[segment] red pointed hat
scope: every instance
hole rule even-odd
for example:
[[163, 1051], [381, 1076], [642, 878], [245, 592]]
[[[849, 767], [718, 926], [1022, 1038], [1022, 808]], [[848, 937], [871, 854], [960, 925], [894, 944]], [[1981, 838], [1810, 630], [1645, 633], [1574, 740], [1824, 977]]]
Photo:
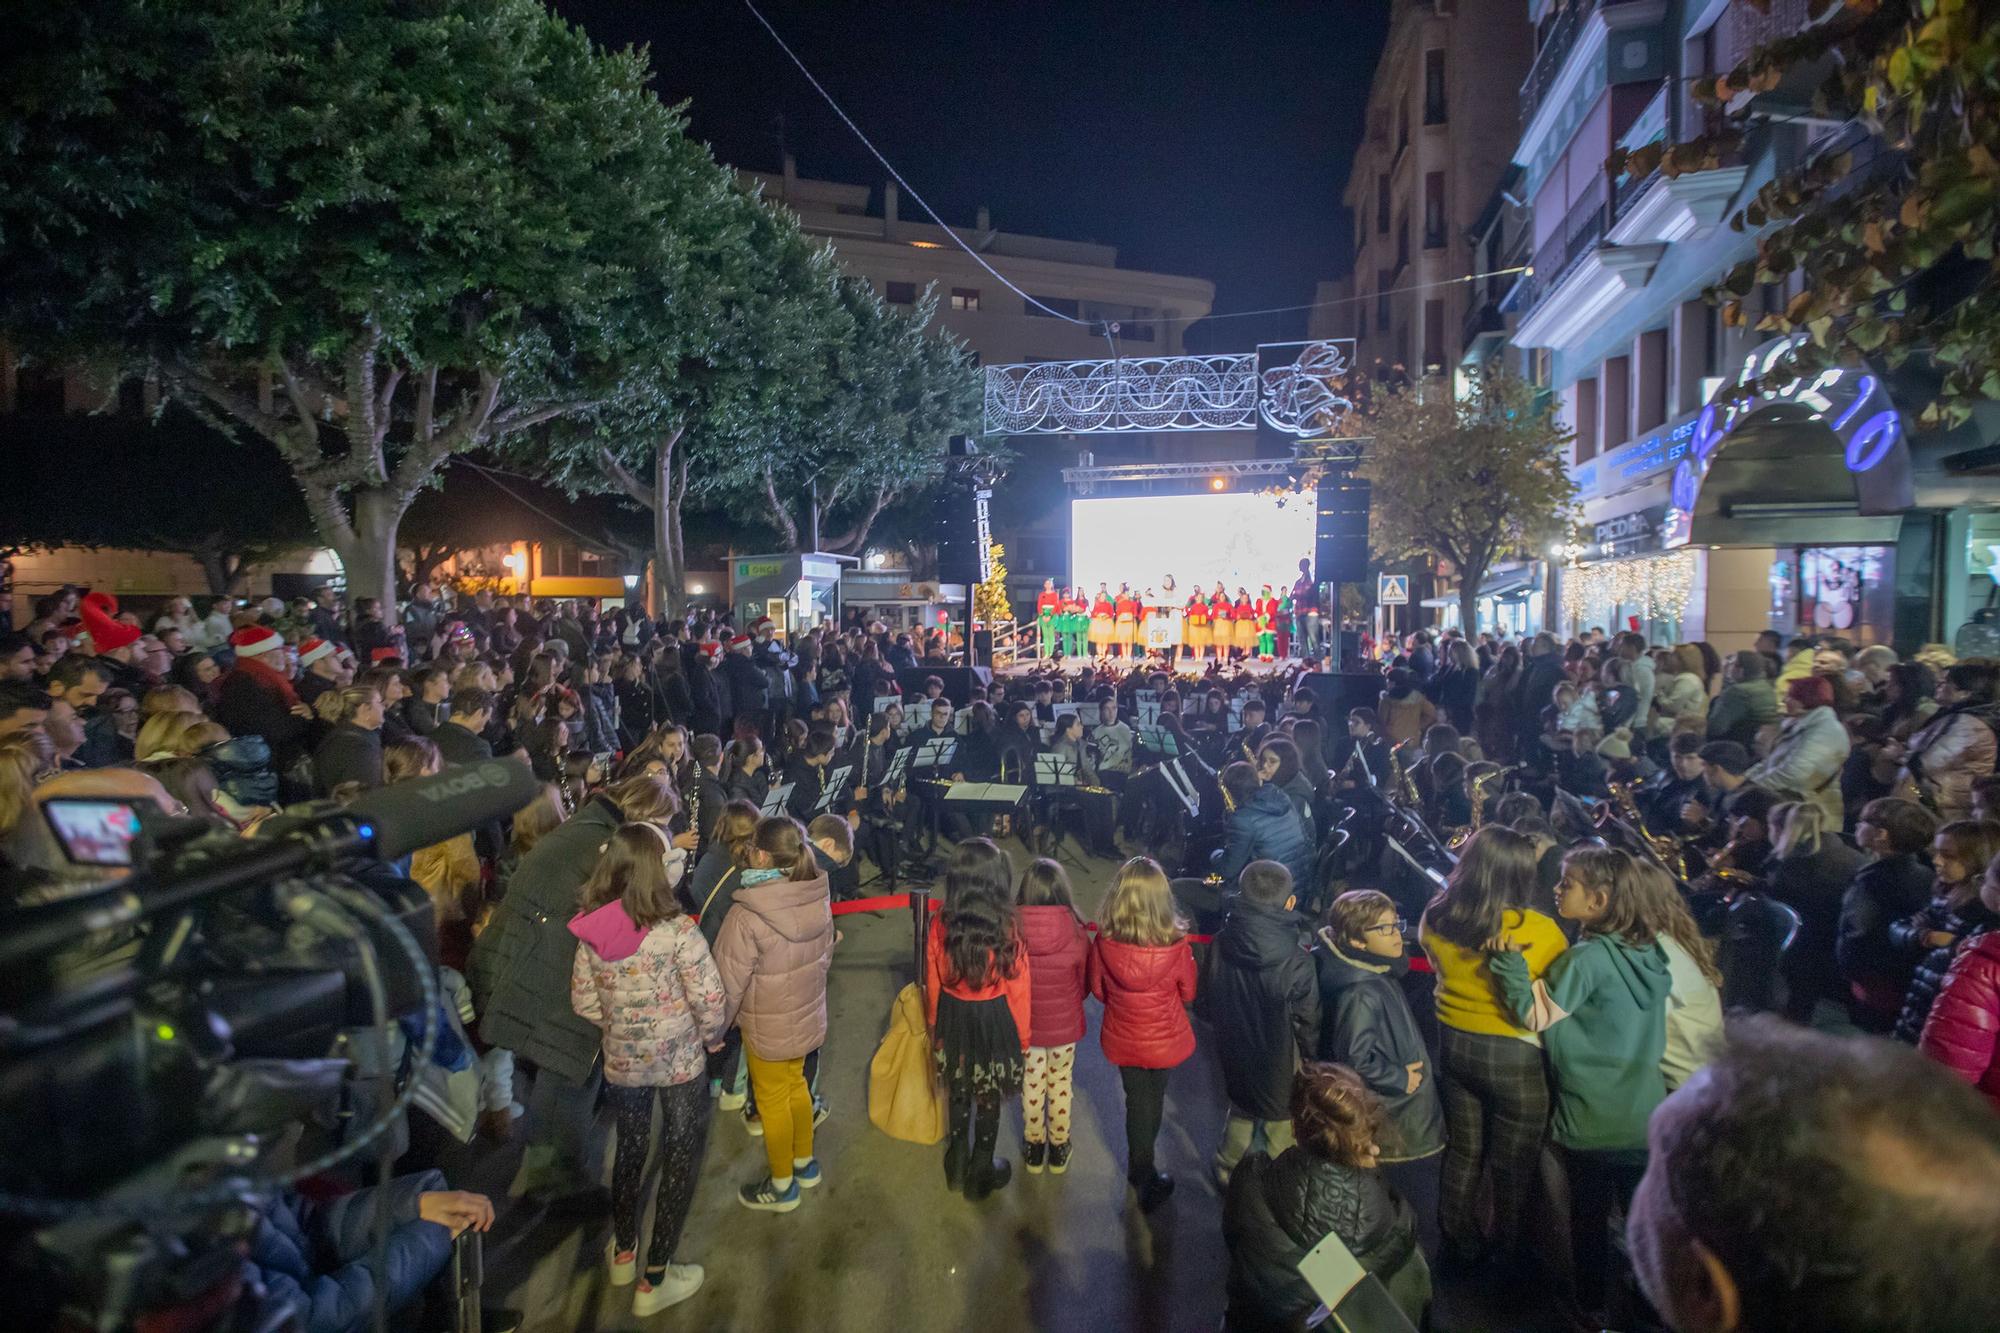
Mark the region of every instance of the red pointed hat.
[[239, 658], [255, 656], [281, 648], [284, 642], [282, 636], [266, 626], [251, 625], [237, 630], [230, 635], [228, 642]]
[[93, 591], [83, 597], [79, 610], [81, 620], [97, 651], [103, 653], [128, 646], [136, 642], [142, 635], [140, 628], [115, 620], [119, 607], [115, 597], [100, 591]]
[[336, 651], [334, 644], [317, 637], [311, 637], [300, 645], [298, 658], [300, 666], [305, 666], [331, 655]]

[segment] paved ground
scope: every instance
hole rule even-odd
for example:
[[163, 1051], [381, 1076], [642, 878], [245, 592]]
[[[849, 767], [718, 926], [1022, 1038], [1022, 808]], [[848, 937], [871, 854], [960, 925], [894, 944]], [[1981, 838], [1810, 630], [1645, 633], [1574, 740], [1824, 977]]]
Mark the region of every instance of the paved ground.
[[[823, 1056], [821, 1090], [834, 1108], [817, 1141], [826, 1182], [789, 1215], [752, 1213], [734, 1201], [736, 1187], [764, 1172], [762, 1146], [732, 1113], [714, 1117], [701, 1183], [677, 1258], [706, 1267], [706, 1287], [691, 1300], [646, 1321], [633, 1319], [629, 1289], [610, 1289], [602, 1259], [609, 1223], [560, 1222], [518, 1204], [506, 1205], [487, 1249], [488, 1301], [524, 1309], [529, 1333], [646, 1327], [711, 1330], [1168, 1330], [1217, 1328], [1222, 1314], [1226, 1256], [1220, 1232], [1220, 1196], [1205, 1166], [1221, 1130], [1223, 1097], [1208, 1046], [1172, 1075], [1159, 1161], [1180, 1183], [1172, 1200], [1149, 1218], [1139, 1212], [1124, 1184], [1122, 1093], [1098, 1046], [1096, 1002], [1076, 1066], [1075, 1156], [1066, 1176], [1028, 1176], [1019, 1166], [1018, 1103], [1000, 1148], [1016, 1164], [1013, 1184], [979, 1206], [945, 1192], [940, 1150], [893, 1141], [872, 1127], [866, 1117], [867, 1070], [897, 990], [913, 978], [909, 913], [846, 916], [830, 982], [831, 1031]], [[458, 1182], [502, 1196], [519, 1150], [482, 1147], [479, 1140], [452, 1169]], [[1504, 1312], [1476, 1311], [1448, 1288], [1441, 1292], [1438, 1328], [1530, 1328]], [[1111, 862], [1093, 861], [1071, 871], [1083, 911], [1092, 915], [1107, 886]]]

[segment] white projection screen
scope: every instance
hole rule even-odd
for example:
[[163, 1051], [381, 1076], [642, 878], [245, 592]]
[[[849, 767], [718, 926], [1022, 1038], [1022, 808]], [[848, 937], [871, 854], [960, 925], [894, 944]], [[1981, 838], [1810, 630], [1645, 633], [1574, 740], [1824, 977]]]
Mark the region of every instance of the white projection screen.
[[1114, 592], [1122, 581], [1142, 592], [1172, 574], [1183, 601], [1196, 585], [1208, 591], [1220, 580], [1233, 598], [1238, 586], [1255, 593], [1265, 583], [1287, 590], [1298, 576], [1298, 561], [1311, 558], [1316, 530], [1312, 493], [1223, 493], [1078, 499], [1071, 503], [1071, 578], [1088, 592], [1105, 582]]

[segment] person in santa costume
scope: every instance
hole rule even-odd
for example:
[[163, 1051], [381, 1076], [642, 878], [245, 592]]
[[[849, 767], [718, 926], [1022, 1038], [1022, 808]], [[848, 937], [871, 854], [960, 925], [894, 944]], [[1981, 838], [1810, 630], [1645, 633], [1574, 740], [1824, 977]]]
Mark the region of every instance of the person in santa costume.
[[216, 681], [216, 718], [234, 737], [252, 734], [263, 737], [271, 750], [274, 769], [282, 775], [290, 771], [307, 752], [312, 726], [312, 711], [300, 700], [292, 684], [279, 665], [285, 662], [283, 637], [267, 626], [251, 625], [232, 632], [228, 642], [235, 655], [235, 664]]
[[84, 595], [78, 608], [79, 632], [71, 641], [81, 650], [85, 648], [94, 658], [108, 686], [142, 694], [149, 684], [140, 668], [138, 643], [143, 636], [141, 628], [118, 618], [120, 605], [110, 593], [93, 591]]
[[1057, 635], [1057, 621], [1061, 614], [1062, 598], [1052, 579], [1045, 579], [1043, 588], [1038, 595], [1036, 607], [1039, 635], [1040, 655], [1044, 658], [1052, 657], [1060, 651]]

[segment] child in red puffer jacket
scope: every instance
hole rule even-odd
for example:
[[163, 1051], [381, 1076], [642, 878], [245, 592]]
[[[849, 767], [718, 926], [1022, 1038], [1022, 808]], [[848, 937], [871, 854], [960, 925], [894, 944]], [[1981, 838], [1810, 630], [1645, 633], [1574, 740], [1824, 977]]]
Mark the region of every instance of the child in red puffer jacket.
[[1137, 1188], [1141, 1210], [1150, 1211], [1172, 1194], [1173, 1179], [1155, 1168], [1154, 1147], [1163, 1114], [1168, 1072], [1192, 1055], [1196, 1043], [1186, 1010], [1196, 993], [1196, 965], [1176, 911], [1169, 881], [1157, 861], [1137, 856], [1123, 864], [1103, 907], [1098, 940], [1090, 955], [1087, 971], [1088, 990], [1105, 1005], [1100, 1037], [1106, 1058], [1118, 1068], [1125, 1091], [1129, 1181]]
[[1017, 891], [1018, 919], [1031, 973], [1031, 1022], [1022, 1093], [1026, 1168], [1032, 1175], [1046, 1168], [1055, 1175], [1066, 1171], [1070, 1154], [1072, 1078], [1076, 1045], [1086, 1030], [1084, 1008], [1090, 940], [1074, 904], [1068, 876], [1056, 861], [1045, 858], [1034, 860], [1022, 874]]

